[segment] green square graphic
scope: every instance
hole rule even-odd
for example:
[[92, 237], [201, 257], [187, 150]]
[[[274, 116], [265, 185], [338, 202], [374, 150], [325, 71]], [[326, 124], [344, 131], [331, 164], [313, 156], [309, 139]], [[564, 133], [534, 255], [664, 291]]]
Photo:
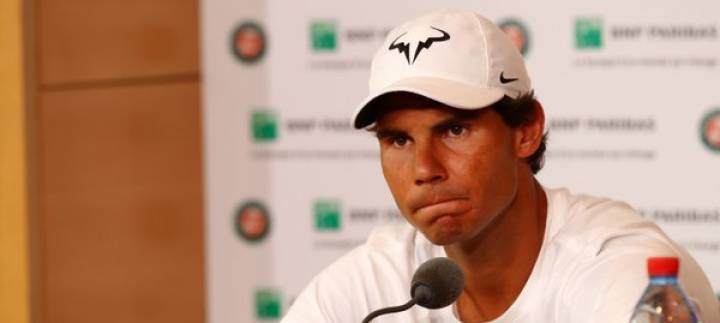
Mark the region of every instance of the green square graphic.
[[251, 118], [251, 126], [253, 139], [257, 142], [258, 141], [273, 141], [278, 138], [277, 120], [276, 116], [273, 112], [269, 111], [253, 111]]
[[318, 231], [337, 231], [341, 229], [341, 220], [340, 203], [333, 200], [317, 200], [314, 204], [315, 226]]
[[578, 18], [575, 22], [575, 44], [577, 49], [597, 49], [602, 48], [603, 44], [602, 36], [603, 32], [603, 23], [601, 18]]
[[271, 289], [260, 289], [255, 291], [255, 299], [256, 315], [258, 319], [263, 320], [273, 320], [280, 319], [281, 315], [281, 298], [280, 294], [277, 290]]
[[336, 51], [337, 46], [336, 23], [329, 21], [313, 21], [310, 26], [312, 46], [313, 50], [318, 51]]

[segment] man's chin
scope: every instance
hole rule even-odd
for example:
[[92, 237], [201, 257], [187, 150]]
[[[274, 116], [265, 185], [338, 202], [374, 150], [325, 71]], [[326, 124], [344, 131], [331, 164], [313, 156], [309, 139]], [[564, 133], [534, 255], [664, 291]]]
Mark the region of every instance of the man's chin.
[[442, 216], [429, 223], [425, 223], [420, 226], [416, 226], [430, 242], [436, 245], [443, 246], [455, 243], [461, 241], [464, 235], [463, 225], [461, 216]]
[[439, 231], [423, 232], [423, 235], [432, 243], [439, 246], [444, 246], [453, 244], [458, 242], [463, 239], [462, 232], [459, 230], [437, 230]]

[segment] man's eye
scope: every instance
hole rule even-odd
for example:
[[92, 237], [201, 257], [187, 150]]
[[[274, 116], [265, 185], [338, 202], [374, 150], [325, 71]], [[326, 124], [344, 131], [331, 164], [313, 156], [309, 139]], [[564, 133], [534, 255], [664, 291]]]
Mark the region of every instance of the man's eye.
[[462, 125], [452, 125], [448, 127], [447, 131], [449, 136], [453, 137], [457, 137], [462, 135], [468, 130]]
[[394, 137], [390, 140], [393, 145], [398, 147], [402, 147], [406, 145], [408, 140], [406, 137], [400, 136], [396, 136], [398, 137]]

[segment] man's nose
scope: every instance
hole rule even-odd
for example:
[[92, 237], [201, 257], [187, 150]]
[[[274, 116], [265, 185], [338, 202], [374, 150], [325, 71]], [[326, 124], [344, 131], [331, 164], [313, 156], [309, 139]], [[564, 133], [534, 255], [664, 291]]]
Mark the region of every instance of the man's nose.
[[414, 165], [415, 171], [415, 185], [431, 184], [443, 181], [447, 178], [446, 170], [438, 155], [436, 150], [432, 143], [422, 143], [420, 144], [416, 144], [415, 149], [415, 161]]

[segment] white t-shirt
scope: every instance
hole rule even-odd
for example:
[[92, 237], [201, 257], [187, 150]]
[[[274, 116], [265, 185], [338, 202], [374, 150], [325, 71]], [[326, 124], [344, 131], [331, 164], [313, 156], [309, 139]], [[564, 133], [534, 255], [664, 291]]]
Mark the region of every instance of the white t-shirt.
[[[564, 189], [545, 189], [548, 200], [546, 231], [540, 252], [529, 279], [518, 297], [508, 310], [493, 322], [548, 322], [569, 323], [596, 322], [601, 323], [629, 321], [632, 311], [648, 282], [645, 259], [652, 256], [680, 256], [680, 282], [691, 299], [700, 310], [703, 323], [720, 323], [720, 308], [704, 273], [686, 251], [675, 244], [652, 222], [641, 217], [627, 204], [610, 200], [580, 195], [573, 195]], [[371, 311], [384, 307], [405, 304], [409, 299], [410, 282], [416, 268], [425, 261], [433, 257], [445, 256], [444, 248], [431, 244], [421, 233], [407, 223], [382, 226], [373, 231], [365, 244], [353, 250], [328, 267], [311, 281], [298, 297], [282, 322], [287, 323], [360, 322]], [[416, 306], [405, 312], [389, 314], [376, 318], [372, 322], [458, 322], [452, 305], [435, 311]]]

